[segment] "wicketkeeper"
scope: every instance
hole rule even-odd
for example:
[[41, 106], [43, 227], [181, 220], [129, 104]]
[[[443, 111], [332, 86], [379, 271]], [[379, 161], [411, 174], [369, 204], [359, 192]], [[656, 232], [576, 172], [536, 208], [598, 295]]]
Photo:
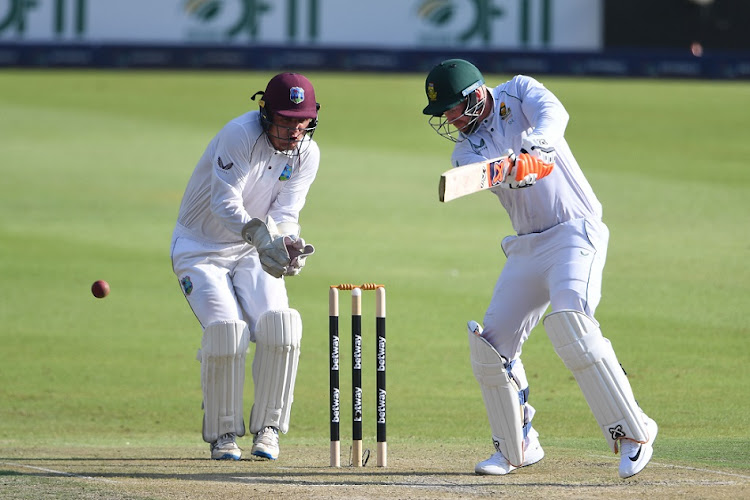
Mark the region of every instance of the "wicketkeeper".
[[278, 432], [288, 432], [303, 325], [299, 313], [290, 307], [283, 277], [298, 275], [315, 249], [300, 237], [299, 215], [318, 170], [320, 155], [318, 146], [312, 137], [317, 125], [319, 107], [312, 84], [304, 75], [284, 72], [271, 79], [264, 92], [258, 92], [260, 109], [248, 112], [228, 122], [211, 141], [196, 166], [186, 188], [172, 240], [171, 253], [173, 268], [183, 292], [204, 331], [198, 357], [201, 364], [201, 382], [203, 394], [203, 439], [210, 444], [211, 458], [240, 460], [241, 453], [235, 438], [244, 435], [243, 392], [246, 353], [251, 342], [255, 343], [252, 371], [255, 397], [249, 420], [249, 430], [255, 436], [251, 455], [275, 460], [279, 455]]
[[[604, 338], [594, 315], [601, 296], [601, 284], [607, 249], [609, 232], [602, 220], [602, 207], [563, 137], [569, 117], [561, 102], [537, 80], [521, 74], [494, 88], [488, 88], [480, 71], [466, 60], [450, 59], [432, 68], [424, 83], [428, 104], [423, 111], [438, 134], [455, 142], [451, 160], [455, 167], [514, 153], [518, 156], [514, 167], [507, 171], [501, 185], [492, 190], [508, 213], [516, 234], [502, 239], [502, 247], [507, 259], [495, 287], [482, 324], [470, 320], [468, 335], [472, 367], [485, 402], [495, 453], [475, 466], [475, 473], [501, 475], [542, 460], [544, 454], [532, 422], [535, 410], [529, 403], [529, 386], [521, 358], [522, 346], [549, 306], [552, 310], [542, 321], [555, 350], [576, 379], [611, 450], [621, 455], [619, 474], [624, 479], [640, 472], [651, 458], [658, 425], [638, 407], [629, 382], [608, 339]], [[541, 162], [525, 161], [534, 156]]]

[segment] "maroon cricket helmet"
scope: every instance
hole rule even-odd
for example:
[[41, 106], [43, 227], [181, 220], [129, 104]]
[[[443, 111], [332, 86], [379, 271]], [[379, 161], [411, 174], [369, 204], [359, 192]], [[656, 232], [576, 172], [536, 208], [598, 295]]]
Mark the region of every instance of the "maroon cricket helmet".
[[312, 83], [304, 75], [289, 72], [278, 74], [269, 81], [263, 96], [264, 105], [269, 115], [277, 114], [290, 118], [313, 119], [317, 118], [318, 108]]

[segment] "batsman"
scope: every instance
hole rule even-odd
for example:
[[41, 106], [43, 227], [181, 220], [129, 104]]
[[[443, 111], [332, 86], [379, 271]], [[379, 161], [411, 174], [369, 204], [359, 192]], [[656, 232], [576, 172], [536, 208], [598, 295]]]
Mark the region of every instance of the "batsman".
[[514, 159], [503, 172], [502, 182], [492, 190], [508, 214], [515, 233], [502, 239], [501, 247], [507, 259], [493, 290], [482, 324], [476, 321], [468, 322], [468, 338], [472, 369], [485, 402], [495, 453], [474, 467], [477, 474], [502, 475], [540, 461], [544, 455], [537, 431], [532, 425], [535, 410], [530, 404], [529, 384], [521, 358], [522, 348], [533, 328], [541, 321], [555, 351], [574, 376], [612, 452], [620, 454], [619, 477], [628, 478], [640, 472], [651, 459], [658, 425], [641, 410], [609, 340], [605, 338], [594, 315], [601, 298], [602, 277], [610, 232], [602, 220], [602, 207], [563, 136], [570, 116], [556, 96], [535, 79], [520, 74], [494, 88], [488, 88], [480, 71], [467, 60], [449, 59], [435, 66], [426, 77], [425, 88], [428, 104], [423, 110], [435, 132], [455, 143], [450, 163], [456, 167], [506, 155]]
[[289, 427], [302, 333], [302, 322], [298, 311], [290, 307], [284, 279], [299, 274], [314, 249], [300, 237], [299, 215], [319, 168], [320, 150], [312, 137], [317, 125], [319, 108], [311, 82], [299, 73], [280, 73], [268, 82], [265, 91], [257, 92], [252, 98], [260, 97], [258, 110], [249, 111], [229, 121], [212, 139], [194, 169], [184, 194], [172, 238], [171, 255], [173, 268], [185, 296], [202, 329], [201, 347], [198, 353], [203, 399], [203, 439], [210, 444], [211, 458], [240, 460], [242, 453], [235, 440], [245, 434], [243, 398], [246, 354], [251, 343], [255, 344], [252, 368], [254, 398], [248, 427], [253, 437], [252, 456], [273, 460], [279, 457], [279, 432], [286, 433]]

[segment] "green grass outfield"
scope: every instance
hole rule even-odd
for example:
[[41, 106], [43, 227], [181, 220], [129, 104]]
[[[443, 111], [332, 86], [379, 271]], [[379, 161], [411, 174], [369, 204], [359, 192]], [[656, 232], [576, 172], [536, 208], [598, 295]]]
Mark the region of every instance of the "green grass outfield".
[[[0, 75], [0, 457], [7, 461], [30, 446], [42, 457], [68, 449], [115, 449], [121, 454], [153, 446], [186, 448], [194, 459], [207, 457], [208, 447], [202, 442], [198, 350], [201, 333], [170, 269], [169, 241], [184, 187], [206, 144], [227, 120], [257, 105], [248, 99], [273, 73], [184, 72], [4, 71]], [[571, 116], [566, 137], [602, 203], [611, 238], [598, 319], [630, 376], [639, 403], [661, 425], [654, 461], [746, 473], [750, 468], [750, 320], [748, 314], [750, 291], [750, 85], [744, 83], [662, 80], [569, 79], [539, 78], [564, 102]], [[328, 460], [327, 286], [339, 282], [384, 282], [388, 288], [388, 438], [391, 457], [410, 447], [462, 451], [467, 470], [490, 453], [489, 429], [479, 391], [470, 369], [465, 322], [481, 319], [504, 259], [498, 243], [512, 228], [495, 197], [485, 192], [442, 205], [437, 199], [438, 175], [448, 168], [452, 144], [433, 133], [422, 114], [424, 75], [309, 73], [322, 107], [316, 138], [322, 150], [321, 168], [302, 215], [303, 236], [318, 249], [301, 275], [287, 280], [291, 303], [303, 314], [304, 338], [290, 431], [281, 443], [317, 449]], [[556, 449], [605, 456], [609, 453], [579, 389], [554, 352], [541, 326], [525, 345], [524, 356], [541, 441], [552, 458]], [[374, 296], [364, 293], [366, 447], [374, 448]], [[348, 359], [343, 358], [342, 448], [348, 448], [350, 412]], [[88, 288], [97, 279], [108, 280], [113, 290], [105, 300], [93, 299]], [[348, 332], [347, 293], [342, 293], [342, 336]], [[247, 373], [246, 418], [252, 401], [252, 383]], [[508, 75], [486, 75], [489, 85], [500, 84]]]

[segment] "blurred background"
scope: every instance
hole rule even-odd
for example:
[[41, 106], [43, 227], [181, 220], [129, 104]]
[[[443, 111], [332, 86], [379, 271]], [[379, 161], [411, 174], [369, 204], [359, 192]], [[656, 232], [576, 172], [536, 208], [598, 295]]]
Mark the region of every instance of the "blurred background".
[[750, 2], [741, 0], [384, 0], [377, 2], [353, 2], [345, 0], [158, 0], [0, 0], [0, 67], [195, 68], [273, 70], [281, 69], [398, 72], [425, 72], [440, 58], [459, 56], [470, 59], [486, 72], [580, 75], [713, 78], [730, 79], [750, 77]]

